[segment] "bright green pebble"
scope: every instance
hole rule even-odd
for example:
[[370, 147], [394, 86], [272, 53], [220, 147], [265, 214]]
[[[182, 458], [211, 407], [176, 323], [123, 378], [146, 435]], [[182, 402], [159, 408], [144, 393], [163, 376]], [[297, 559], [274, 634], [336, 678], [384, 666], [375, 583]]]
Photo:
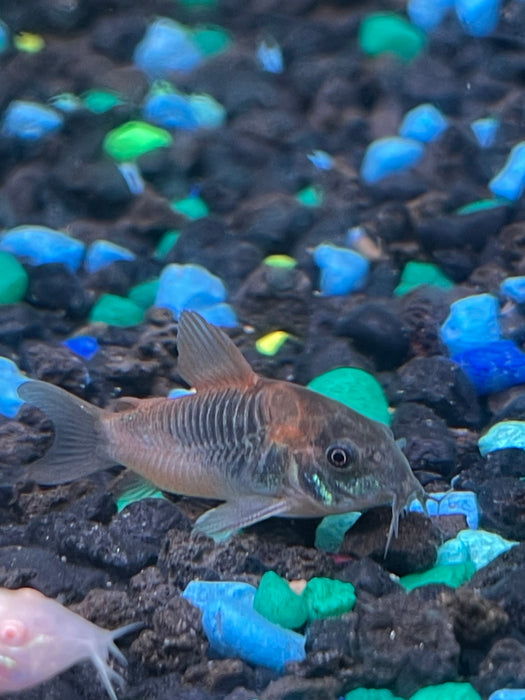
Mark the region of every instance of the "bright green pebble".
[[287, 255], [279, 254], [275, 254], [266, 257], [263, 261], [263, 263], [271, 267], [283, 269], [294, 269], [297, 265], [297, 261], [292, 257]]
[[220, 27], [211, 25], [196, 27], [192, 33], [192, 38], [202, 53], [207, 56], [215, 55], [229, 48], [232, 42], [230, 34]]
[[323, 191], [319, 187], [313, 186], [308, 186], [299, 191], [295, 196], [295, 199], [301, 204], [305, 206], [314, 208], [320, 206], [322, 203], [324, 198]]
[[111, 294], [104, 294], [98, 300], [90, 312], [89, 318], [91, 322], [101, 322], [117, 326], [125, 327], [138, 324], [143, 321], [144, 313], [143, 309], [129, 299]]
[[143, 309], [147, 309], [154, 304], [159, 284], [159, 279], [154, 279], [139, 284], [133, 287], [128, 294], [128, 298], [135, 303], [135, 304]]
[[436, 566], [424, 572], [411, 574], [404, 576], [399, 579], [399, 583], [407, 590], [412, 590], [419, 587], [431, 584], [444, 584], [453, 588], [457, 588], [470, 579], [476, 571], [476, 566], [471, 560], [463, 563]]
[[440, 269], [440, 268], [432, 263], [410, 261], [405, 266], [403, 270], [400, 282], [394, 291], [395, 295], [400, 296], [405, 294], [417, 287], [424, 284], [436, 287], [447, 289], [454, 288], [454, 283]]
[[420, 689], [409, 698], [411, 700], [481, 700], [481, 697], [470, 683], [462, 683], [448, 682], [442, 684], [425, 687]]
[[509, 204], [509, 200], [502, 198], [492, 198], [490, 199], [485, 199], [476, 201], [463, 206], [456, 210], [455, 214], [464, 215], [486, 210], [497, 208]]
[[10, 304], [18, 302], [25, 296], [28, 285], [28, 275], [24, 268], [11, 253], [0, 251], [0, 304]]
[[309, 382], [308, 387], [312, 390], [339, 401], [356, 411], [368, 417], [390, 426], [391, 418], [388, 408], [388, 404], [381, 386], [373, 376], [364, 370], [356, 368], [337, 368], [315, 378]]
[[361, 24], [359, 31], [359, 45], [366, 54], [374, 56], [386, 53], [394, 54], [404, 61], [409, 61], [415, 58], [424, 48], [426, 44], [426, 37], [424, 32], [399, 15], [392, 13], [375, 13], [367, 16]]
[[305, 600], [291, 589], [287, 581], [273, 571], [268, 571], [263, 576], [254, 598], [254, 609], [260, 614], [272, 622], [288, 629], [296, 629], [302, 626], [307, 620], [307, 608]]
[[118, 93], [107, 90], [103, 90], [91, 89], [82, 95], [84, 105], [91, 111], [97, 114], [102, 114], [116, 106], [123, 104], [121, 97]]
[[352, 584], [333, 579], [319, 577], [315, 577], [309, 581], [302, 595], [307, 607], [309, 621], [317, 619], [324, 619], [330, 617], [336, 617], [352, 610], [356, 601], [355, 589]]
[[103, 147], [108, 155], [119, 161], [131, 161], [157, 148], [169, 146], [172, 142], [172, 136], [165, 130], [141, 121], [130, 121], [108, 132], [103, 142]]
[[171, 207], [176, 211], [184, 215], [190, 219], [194, 220], [205, 217], [209, 214], [209, 209], [206, 203], [199, 196], [190, 196], [184, 199], [172, 202]]
[[403, 699], [393, 695], [389, 689], [374, 689], [358, 688], [351, 691], [345, 696], [345, 700], [401, 700]]
[[153, 254], [153, 258], [157, 260], [163, 260], [173, 248], [181, 234], [181, 232], [177, 230], [170, 230], [165, 233], [162, 237], [155, 250]]

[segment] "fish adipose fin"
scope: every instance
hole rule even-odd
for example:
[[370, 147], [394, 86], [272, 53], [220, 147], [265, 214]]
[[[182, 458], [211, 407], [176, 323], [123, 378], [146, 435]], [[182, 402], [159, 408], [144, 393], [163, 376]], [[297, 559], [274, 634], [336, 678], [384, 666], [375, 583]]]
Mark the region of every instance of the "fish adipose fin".
[[198, 313], [184, 310], [181, 314], [178, 329], [178, 371], [185, 381], [197, 390], [207, 388], [211, 386], [238, 386], [244, 388], [251, 386], [257, 381], [257, 376], [239, 350], [227, 335], [217, 327], [210, 324], [201, 317]]
[[55, 433], [54, 443], [47, 453], [31, 467], [29, 474], [37, 483], [51, 485], [69, 482], [114, 465], [115, 461], [105, 456], [105, 440], [101, 428], [101, 421], [104, 411], [49, 383], [38, 381], [28, 381], [19, 386], [18, 391], [20, 398], [41, 409], [53, 422]]
[[288, 511], [289, 505], [287, 500], [255, 495], [253, 496], [243, 496], [234, 502], [227, 502], [206, 512], [198, 518], [193, 529], [217, 540], [225, 539], [239, 529], [278, 515], [283, 515]]

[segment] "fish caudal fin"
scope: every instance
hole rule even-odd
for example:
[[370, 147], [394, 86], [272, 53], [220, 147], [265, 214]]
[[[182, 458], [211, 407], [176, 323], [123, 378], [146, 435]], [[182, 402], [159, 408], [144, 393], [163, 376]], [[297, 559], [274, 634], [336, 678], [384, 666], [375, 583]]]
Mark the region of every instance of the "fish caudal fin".
[[47, 453], [30, 468], [30, 475], [38, 483], [49, 485], [61, 484], [80, 478], [115, 464], [106, 454], [105, 446], [106, 442], [102, 429], [101, 421], [104, 411], [58, 387], [48, 383], [39, 381], [28, 381], [19, 386], [18, 393], [23, 400], [38, 407], [50, 418], [54, 425], [55, 435], [54, 443]]
[[226, 539], [239, 529], [256, 523], [276, 515], [284, 515], [288, 510], [289, 506], [286, 500], [263, 496], [242, 496], [238, 501], [225, 503], [206, 512], [198, 518], [195, 524], [195, 530], [203, 533], [217, 541]]

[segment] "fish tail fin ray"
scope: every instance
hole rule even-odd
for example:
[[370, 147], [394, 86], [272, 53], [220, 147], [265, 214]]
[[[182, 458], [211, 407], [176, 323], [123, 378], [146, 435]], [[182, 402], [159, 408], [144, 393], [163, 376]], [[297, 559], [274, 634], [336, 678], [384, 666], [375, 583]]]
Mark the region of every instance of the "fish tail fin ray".
[[206, 512], [198, 518], [195, 524], [195, 531], [201, 532], [218, 541], [226, 539], [240, 529], [277, 515], [285, 515], [289, 508], [288, 502], [284, 499], [279, 499], [266, 496], [245, 496], [234, 502], [227, 502]]
[[47, 453], [30, 468], [29, 474], [38, 483], [49, 485], [61, 484], [81, 478], [115, 464], [105, 453], [106, 440], [102, 432], [101, 418], [104, 412], [95, 406], [54, 385], [40, 381], [27, 381], [18, 388], [18, 395], [25, 401], [40, 408], [53, 422], [55, 433], [54, 443]]

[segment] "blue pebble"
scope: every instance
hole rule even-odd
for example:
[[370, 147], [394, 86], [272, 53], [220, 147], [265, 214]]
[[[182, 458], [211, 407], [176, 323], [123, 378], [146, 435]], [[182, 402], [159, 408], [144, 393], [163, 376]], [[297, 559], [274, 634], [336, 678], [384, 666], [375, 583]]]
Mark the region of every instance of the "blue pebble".
[[29, 379], [21, 373], [15, 363], [4, 357], [0, 357], [0, 413], [9, 418], [14, 418], [18, 412], [19, 408], [24, 402], [18, 395], [17, 390], [20, 385]]
[[64, 120], [61, 114], [60, 114], [50, 107], [33, 102], [16, 100], [10, 103], [5, 112], [2, 124], [2, 134], [11, 137], [16, 137], [23, 140], [32, 141], [36, 141], [46, 136], [50, 136], [62, 128]]
[[320, 150], [315, 150], [310, 153], [307, 157], [317, 169], [324, 170], [331, 170], [333, 166], [333, 158], [329, 154], [324, 151]]
[[146, 187], [139, 168], [135, 162], [128, 162], [130, 161], [117, 164], [118, 169], [122, 175], [130, 191], [134, 195], [138, 195], [142, 193]]
[[366, 150], [361, 169], [361, 176], [364, 181], [369, 184], [375, 183], [386, 177], [403, 172], [419, 162], [424, 153], [424, 145], [418, 141], [398, 136], [380, 138], [372, 142]]
[[199, 128], [213, 129], [222, 126], [226, 120], [226, 110], [221, 104], [210, 95], [206, 94], [192, 94], [187, 98], [194, 117]]
[[92, 274], [117, 261], [125, 260], [128, 261], [134, 260], [136, 256], [126, 248], [120, 246], [104, 239], [100, 239], [93, 242], [87, 249], [84, 262], [84, 267], [87, 272]]
[[434, 29], [441, 23], [447, 13], [454, 5], [454, 0], [409, 0], [407, 7], [407, 12], [410, 19], [413, 24], [427, 31]]
[[474, 385], [478, 394], [483, 395], [501, 391], [525, 382], [525, 355], [512, 340], [499, 340], [486, 345], [474, 348], [452, 355], [452, 359], [459, 364]]
[[173, 399], [177, 399], [186, 396], [195, 394], [195, 389], [185, 389], [181, 387], [177, 387], [173, 389], [168, 393], [168, 398]]
[[494, 144], [499, 127], [499, 122], [497, 119], [490, 117], [481, 118], [471, 122], [471, 128], [478, 142], [482, 148], [486, 148], [490, 147]]
[[51, 105], [57, 109], [65, 113], [72, 113], [83, 107], [83, 103], [81, 99], [72, 93], [61, 93], [51, 98], [50, 101]]
[[4, 232], [0, 237], [0, 249], [11, 253], [16, 256], [28, 259], [34, 265], [56, 262], [65, 264], [71, 271], [76, 272], [80, 266], [84, 256], [85, 244], [61, 232], [46, 227], [34, 225], [22, 225]]
[[399, 130], [399, 134], [404, 137], [410, 138], [424, 143], [431, 142], [438, 138], [448, 128], [448, 121], [438, 109], [431, 104], [426, 103], [418, 106], [406, 113]]
[[507, 420], [496, 423], [486, 433], [478, 439], [478, 446], [480, 453], [484, 456], [491, 452], [509, 448], [514, 448], [525, 449], [525, 421], [511, 420]]
[[171, 264], [164, 268], [160, 276], [155, 306], [171, 309], [177, 319], [183, 309], [188, 309], [200, 312], [203, 310], [225, 301], [227, 294], [226, 289], [222, 281], [202, 266], [190, 264], [185, 265]]
[[92, 336], [82, 335], [84, 336], [75, 336], [63, 342], [64, 346], [69, 348], [75, 354], [89, 361], [99, 352], [100, 347], [96, 338]]
[[500, 286], [500, 292], [514, 301], [518, 303], [525, 303], [525, 276], [518, 276], [516, 277], [510, 277], [505, 279]]
[[261, 67], [266, 71], [275, 74], [281, 74], [284, 69], [284, 63], [281, 49], [277, 42], [272, 40], [264, 40], [258, 44], [256, 52], [256, 57]]
[[253, 609], [253, 603], [256, 590], [253, 586], [243, 583], [192, 581], [188, 585], [182, 595], [203, 611], [202, 623], [212, 651], [224, 657], [238, 657], [252, 664], [268, 667], [279, 673], [284, 671], [287, 663], [298, 661], [303, 661], [306, 657], [304, 636], [270, 622]]
[[515, 541], [510, 541], [494, 533], [482, 530], [461, 530], [456, 537], [445, 542], [438, 548], [436, 566], [443, 565], [453, 565], [473, 561], [477, 571], [487, 565], [497, 557], [519, 543]]
[[488, 700], [525, 700], [525, 688], [520, 689], [500, 689], [494, 692], [489, 696]]
[[176, 71], [187, 72], [192, 70], [203, 61], [203, 54], [193, 40], [189, 31], [185, 26], [173, 20], [166, 18], [159, 18], [149, 26], [144, 37], [134, 50], [134, 63], [147, 74], [150, 79], [160, 79], [168, 77], [171, 72]]
[[358, 253], [352, 250], [335, 246], [331, 244], [320, 244], [315, 249], [313, 254], [314, 260], [321, 270], [320, 283], [320, 289], [321, 293], [329, 296], [334, 295], [342, 295], [359, 290], [365, 285], [370, 265], [369, 261]]
[[501, 196], [514, 201], [520, 198], [525, 188], [525, 140], [516, 145], [512, 150], [504, 166], [489, 183], [490, 190], [497, 196]]
[[147, 98], [143, 110], [143, 115], [145, 119], [164, 128], [173, 129], [177, 128], [185, 130], [195, 130], [199, 126], [198, 121], [187, 98], [179, 93], [165, 93], [154, 94]]
[[452, 355], [483, 345], [500, 340], [501, 334], [499, 319], [499, 307], [497, 299], [489, 294], [481, 294], [466, 297], [451, 304], [449, 315], [441, 327], [440, 335]]
[[234, 310], [228, 303], [220, 303], [199, 309], [199, 312], [205, 320], [214, 325], [233, 328], [238, 326], [238, 320]]
[[465, 32], [471, 36], [482, 37], [488, 36], [493, 32], [497, 25], [499, 20], [501, 0], [456, 0], [455, 5], [456, 13], [461, 24]]
[[[435, 516], [456, 515], [461, 514], [465, 516], [468, 526], [472, 529], [477, 529], [479, 526], [479, 509], [476, 494], [470, 491], [448, 491], [432, 493], [432, 500], [429, 499], [426, 504], [426, 509], [429, 516]], [[414, 500], [409, 507], [410, 512], [424, 512], [423, 508], [418, 500]]]

